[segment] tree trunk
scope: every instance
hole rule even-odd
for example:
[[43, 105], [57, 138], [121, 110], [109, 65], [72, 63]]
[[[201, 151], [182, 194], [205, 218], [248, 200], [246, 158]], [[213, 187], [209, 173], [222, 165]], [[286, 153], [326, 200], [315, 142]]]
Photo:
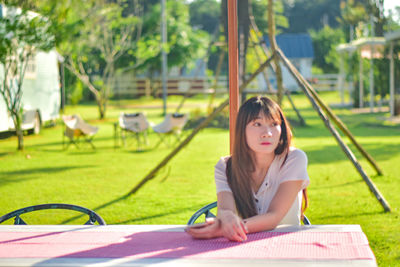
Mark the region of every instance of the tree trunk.
[[99, 99], [96, 100], [98, 106], [99, 114], [99, 119], [101, 120], [105, 118], [105, 107], [104, 100], [102, 96], [100, 96]]
[[18, 113], [14, 113], [12, 112], [11, 114], [16, 132], [17, 137], [18, 139], [18, 143], [17, 150], [22, 151], [24, 148], [23, 136], [23, 132], [21, 128], [21, 115]]
[[18, 148], [16, 148], [20, 151], [22, 151], [24, 148], [23, 135], [23, 131], [20, 129], [19, 128], [16, 132], [18, 139]]
[[[268, 0], [268, 32], [272, 53], [274, 54], [276, 53], [277, 45], [275, 37], [275, 24], [273, 6], [273, 0]], [[279, 61], [279, 57], [274, 57], [276, 79], [277, 81], [277, 90], [278, 88], [277, 101], [280, 106], [282, 103], [283, 95], [284, 91], [282, 79], [282, 74], [281, 67]]]
[[243, 83], [246, 79], [246, 57], [248, 45], [250, 24], [249, 11], [250, 0], [239, 0], [238, 3], [238, 30], [239, 42], [238, 46], [239, 50], [239, 85]]
[[[249, 38], [250, 21], [249, 14], [249, 7], [251, 4], [251, 0], [240, 0], [237, 7], [238, 13], [238, 49], [239, 53], [238, 57], [239, 63], [239, 87], [246, 79], [246, 57]], [[221, 15], [224, 28], [224, 33], [226, 42], [228, 42], [228, 27], [227, 4], [227, 0], [223, 0], [221, 3]]]

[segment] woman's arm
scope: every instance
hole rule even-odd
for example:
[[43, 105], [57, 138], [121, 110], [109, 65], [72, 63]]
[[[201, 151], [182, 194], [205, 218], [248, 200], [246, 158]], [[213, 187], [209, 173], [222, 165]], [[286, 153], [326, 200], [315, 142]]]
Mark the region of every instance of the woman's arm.
[[235, 241], [243, 241], [247, 239], [245, 227], [244, 223], [241, 219], [236, 213], [236, 208], [233, 196], [231, 192], [224, 191], [217, 194], [218, 204], [217, 218], [215, 219], [207, 220], [205, 224], [203, 224], [199, 227], [194, 226], [190, 226], [186, 228], [186, 232], [195, 238], [200, 239], [207, 239], [219, 237], [223, 236], [230, 240]]
[[235, 241], [242, 241], [247, 240], [246, 234], [247, 230], [243, 220], [238, 216], [234, 199], [233, 194], [229, 192], [224, 191], [217, 194], [218, 204], [218, 209], [217, 218], [220, 222], [221, 234], [230, 240]]
[[302, 188], [303, 180], [294, 180], [292, 181], [287, 181], [280, 184], [276, 193], [272, 200], [267, 212], [267, 213], [249, 218], [245, 220], [245, 225], [247, 228], [249, 233], [271, 230], [275, 228], [287, 213], [293, 204], [299, 192]]

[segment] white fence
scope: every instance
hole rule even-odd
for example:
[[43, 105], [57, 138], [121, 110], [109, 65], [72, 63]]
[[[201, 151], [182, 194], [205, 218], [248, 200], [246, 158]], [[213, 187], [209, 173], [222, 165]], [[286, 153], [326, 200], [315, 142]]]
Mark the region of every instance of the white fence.
[[[169, 95], [200, 94], [212, 94], [210, 93], [224, 94], [228, 92], [228, 85], [227, 76], [220, 76], [215, 84], [215, 77], [168, 77], [167, 84], [167, 92]], [[125, 75], [117, 77], [113, 89], [113, 95], [116, 97], [131, 97], [155, 95], [160, 97], [162, 94], [162, 84], [160, 78], [155, 78], [151, 80], [148, 78], [138, 78], [133, 75]], [[340, 93], [340, 87], [339, 74], [322, 74], [320, 75], [314, 75], [308, 80], [316, 91], [329, 91], [338, 90]], [[259, 93], [266, 92], [266, 89], [261, 89], [262, 87], [257, 79], [255, 79], [247, 86], [246, 91], [249, 93]], [[351, 91], [352, 87], [350, 82], [344, 81], [341, 89], [343, 90]]]
[[[178, 94], [182, 95], [187, 94], [212, 94], [210, 93], [224, 94], [228, 92], [228, 85], [227, 76], [220, 76], [215, 83], [215, 78], [211, 77], [210, 78], [206, 77], [168, 77], [167, 84], [167, 91], [169, 95], [174, 94]], [[133, 76], [125, 75], [117, 78], [114, 85], [113, 94], [116, 97], [128, 97], [156, 95], [162, 95], [162, 84], [160, 78], [155, 78], [151, 80], [148, 78], [138, 78]], [[255, 90], [259, 87], [256, 79], [246, 88], [249, 90]]]
[[[320, 91], [332, 91], [336, 90], [340, 91], [340, 89], [345, 90], [352, 90], [352, 86], [350, 82], [342, 80], [344, 84], [340, 85], [340, 75], [338, 74], [313, 74], [309, 81], [315, 90]], [[343, 86], [343, 88], [339, 88], [339, 86]]]

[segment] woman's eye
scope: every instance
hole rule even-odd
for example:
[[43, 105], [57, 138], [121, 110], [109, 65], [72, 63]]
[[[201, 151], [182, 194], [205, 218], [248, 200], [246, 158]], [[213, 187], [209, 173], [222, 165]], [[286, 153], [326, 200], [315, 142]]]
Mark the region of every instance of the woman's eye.
[[274, 126], [274, 127], [279, 125], [278, 122], [274, 122], [273, 121], [272, 126]]

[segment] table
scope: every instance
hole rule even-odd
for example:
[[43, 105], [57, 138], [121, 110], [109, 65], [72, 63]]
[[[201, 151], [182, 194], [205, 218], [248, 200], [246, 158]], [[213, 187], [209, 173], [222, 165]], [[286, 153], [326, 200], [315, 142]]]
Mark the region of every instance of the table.
[[245, 242], [232, 242], [222, 238], [207, 240], [195, 240], [185, 233], [183, 225], [118, 225], [96, 226], [64, 225], [0, 225], [0, 266], [142, 266], [146, 265], [159, 266], [258, 266], [264, 265], [279, 266], [377, 266], [375, 258], [366, 238], [359, 225], [322, 225], [300, 226], [281, 226], [272, 231], [250, 234]]

